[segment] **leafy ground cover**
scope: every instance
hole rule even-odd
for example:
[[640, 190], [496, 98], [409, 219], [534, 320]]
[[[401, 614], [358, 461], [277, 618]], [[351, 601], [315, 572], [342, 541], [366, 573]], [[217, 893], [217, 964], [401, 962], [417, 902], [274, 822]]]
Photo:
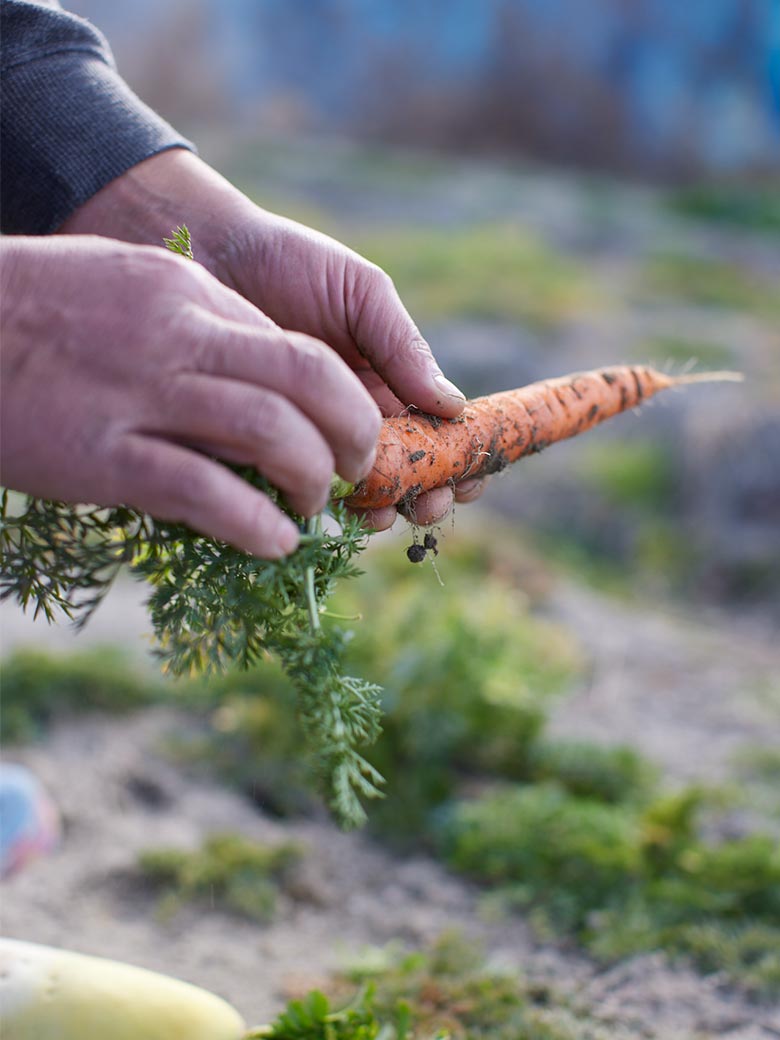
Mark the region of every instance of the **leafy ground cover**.
[[275, 1040], [413, 1040], [445, 1040], [629, 1040], [637, 1034], [595, 1020], [583, 1006], [577, 1006], [545, 985], [532, 983], [516, 973], [489, 968], [479, 950], [454, 933], [448, 933], [429, 949], [409, 953], [393, 947], [366, 952], [358, 965], [333, 979], [327, 994], [317, 990], [291, 1001], [274, 1023], [260, 1034]]
[[[513, 579], [524, 559], [513, 557], [512, 542], [448, 537], [440, 565], [446, 577], [446, 595], [431, 609], [430, 588], [439, 586], [432, 568], [415, 568], [397, 548], [372, 553], [368, 575], [340, 594], [339, 609], [364, 615], [349, 651], [352, 668], [383, 675], [386, 722], [370, 760], [390, 779], [386, 798], [370, 814], [373, 834], [397, 848], [428, 848], [452, 867], [485, 885], [493, 905], [524, 910], [544, 937], [573, 938], [606, 962], [655, 948], [693, 958], [704, 970], [725, 972], [748, 992], [764, 998], [780, 992], [780, 847], [772, 835], [757, 833], [725, 841], [716, 835], [723, 794], [693, 787], [668, 794], [655, 769], [633, 749], [551, 738], [545, 731], [550, 709], [583, 674], [583, 654], [565, 630], [541, 616], [545, 596], [540, 592], [535, 608]], [[281, 816], [312, 812], [289, 681], [271, 664], [230, 674], [212, 682], [179, 685], [178, 703], [191, 705], [203, 721], [195, 740], [180, 739], [170, 748], [180, 763], [211, 770]], [[159, 852], [142, 860], [143, 871], [164, 889], [169, 903], [202, 895], [207, 888], [229, 907], [257, 917], [271, 912], [274, 868], [266, 853], [225, 838], [195, 853]], [[39, 669], [42, 690], [30, 702], [40, 704], [57, 663]], [[82, 659], [80, 679], [90, 679]], [[126, 677], [119, 689], [135, 689]], [[163, 695], [153, 685], [147, 697]]]
[[301, 849], [289, 842], [270, 846], [247, 840], [239, 834], [214, 834], [198, 849], [158, 848], [148, 849], [140, 855], [138, 862], [138, 878], [159, 894], [158, 911], [162, 917], [169, 917], [189, 901], [220, 908], [259, 921], [266, 921], [274, 915], [279, 894], [290, 871], [302, 854]]
[[127, 712], [158, 701], [163, 695], [162, 682], [130, 666], [122, 654], [112, 649], [99, 648], [63, 656], [43, 654], [33, 650], [20, 650], [4, 661], [2, 667], [2, 733], [4, 743], [18, 743], [35, 738], [57, 719], [79, 712], [97, 710], [114, 713]]
[[704, 970], [725, 972], [755, 995], [769, 997], [780, 993], [780, 847], [775, 837], [761, 834], [720, 842], [705, 841], [700, 836], [696, 817], [702, 795], [694, 789], [640, 804], [610, 804], [568, 793], [557, 783], [503, 788], [474, 799], [463, 799], [450, 808], [442, 827], [442, 849], [450, 865], [490, 885], [494, 897], [502, 892], [506, 903], [530, 910], [538, 926], [552, 935], [562, 930], [578, 937], [597, 956], [611, 961], [652, 948], [691, 956]]

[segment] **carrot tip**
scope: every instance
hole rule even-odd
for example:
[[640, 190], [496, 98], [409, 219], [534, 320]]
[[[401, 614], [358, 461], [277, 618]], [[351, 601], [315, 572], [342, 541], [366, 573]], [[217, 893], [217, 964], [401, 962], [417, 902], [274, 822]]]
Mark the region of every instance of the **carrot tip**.
[[743, 373], [732, 371], [715, 371], [711, 372], [705, 372], [682, 374], [676, 377], [672, 377], [674, 385], [681, 385], [690, 383], [723, 381], [724, 382], [743, 382], [745, 378]]

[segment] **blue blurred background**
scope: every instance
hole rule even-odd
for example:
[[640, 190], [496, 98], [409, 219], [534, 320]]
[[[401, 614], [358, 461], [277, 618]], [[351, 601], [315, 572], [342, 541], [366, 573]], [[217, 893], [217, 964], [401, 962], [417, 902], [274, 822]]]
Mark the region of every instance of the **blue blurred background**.
[[780, 157], [780, 0], [407, 0], [182, 0], [161, 5], [154, 0], [75, 0], [71, 7], [94, 21], [109, 34], [123, 72], [151, 104], [176, 121], [197, 125], [211, 118], [261, 128], [332, 131], [457, 150], [517, 153], [645, 175], [758, 171], [776, 168]]

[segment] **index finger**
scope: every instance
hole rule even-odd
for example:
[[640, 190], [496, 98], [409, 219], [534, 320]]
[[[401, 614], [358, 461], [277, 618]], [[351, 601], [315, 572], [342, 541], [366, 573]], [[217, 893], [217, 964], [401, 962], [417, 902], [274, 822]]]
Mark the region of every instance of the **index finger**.
[[283, 331], [275, 327], [269, 330], [257, 329], [204, 314], [210, 346], [203, 354], [202, 366], [211, 374], [251, 383], [280, 395], [296, 406], [317, 428], [332, 450], [339, 475], [349, 480], [359, 480], [372, 465], [381, 421], [379, 410], [365, 387], [338, 355], [321, 342], [304, 334]]

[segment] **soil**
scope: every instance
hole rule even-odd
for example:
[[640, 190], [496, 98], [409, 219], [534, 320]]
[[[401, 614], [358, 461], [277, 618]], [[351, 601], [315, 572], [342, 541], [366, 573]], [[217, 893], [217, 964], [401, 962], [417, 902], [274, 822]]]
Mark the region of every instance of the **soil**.
[[[520, 915], [490, 921], [480, 909], [480, 892], [424, 856], [397, 857], [360, 834], [341, 834], [326, 819], [284, 822], [265, 817], [245, 798], [209, 781], [187, 774], [164, 757], [165, 737], [193, 724], [174, 709], [154, 708], [123, 719], [91, 716], [60, 723], [38, 745], [17, 749], [9, 757], [28, 764], [53, 793], [65, 818], [65, 838], [57, 852], [4, 883], [4, 933], [124, 960], [178, 976], [224, 995], [253, 1023], [269, 1020], [289, 995], [322, 982], [329, 972], [367, 946], [400, 941], [414, 947], [454, 926], [483, 945], [491, 961], [549, 982], [624, 1035], [663, 1040], [769, 1040], [780, 1035], [780, 1007], [753, 1004], [715, 976], [706, 978], [657, 954], [637, 957], [604, 970], [576, 951], [538, 942]], [[729, 775], [733, 753], [742, 745], [776, 745], [780, 737], [780, 699], [771, 684], [780, 673], [780, 650], [770, 637], [737, 635], [720, 620], [705, 624], [654, 610], [629, 607], [560, 581], [547, 608], [580, 636], [593, 658], [589, 682], [561, 708], [553, 724], [557, 731], [603, 741], [628, 740], [660, 762], [669, 778], [719, 780]], [[132, 868], [141, 849], [173, 845], [192, 849], [214, 831], [237, 831], [260, 841], [297, 840], [307, 849], [303, 864], [272, 923], [262, 926], [207, 906], [185, 908], [161, 920], [155, 898], [132, 881]], [[122, 630], [141, 654], [145, 619], [136, 587], [122, 583], [103, 606], [101, 623], [78, 636], [32, 623], [6, 604], [2, 610], [4, 652], [26, 642], [85, 645]]]

